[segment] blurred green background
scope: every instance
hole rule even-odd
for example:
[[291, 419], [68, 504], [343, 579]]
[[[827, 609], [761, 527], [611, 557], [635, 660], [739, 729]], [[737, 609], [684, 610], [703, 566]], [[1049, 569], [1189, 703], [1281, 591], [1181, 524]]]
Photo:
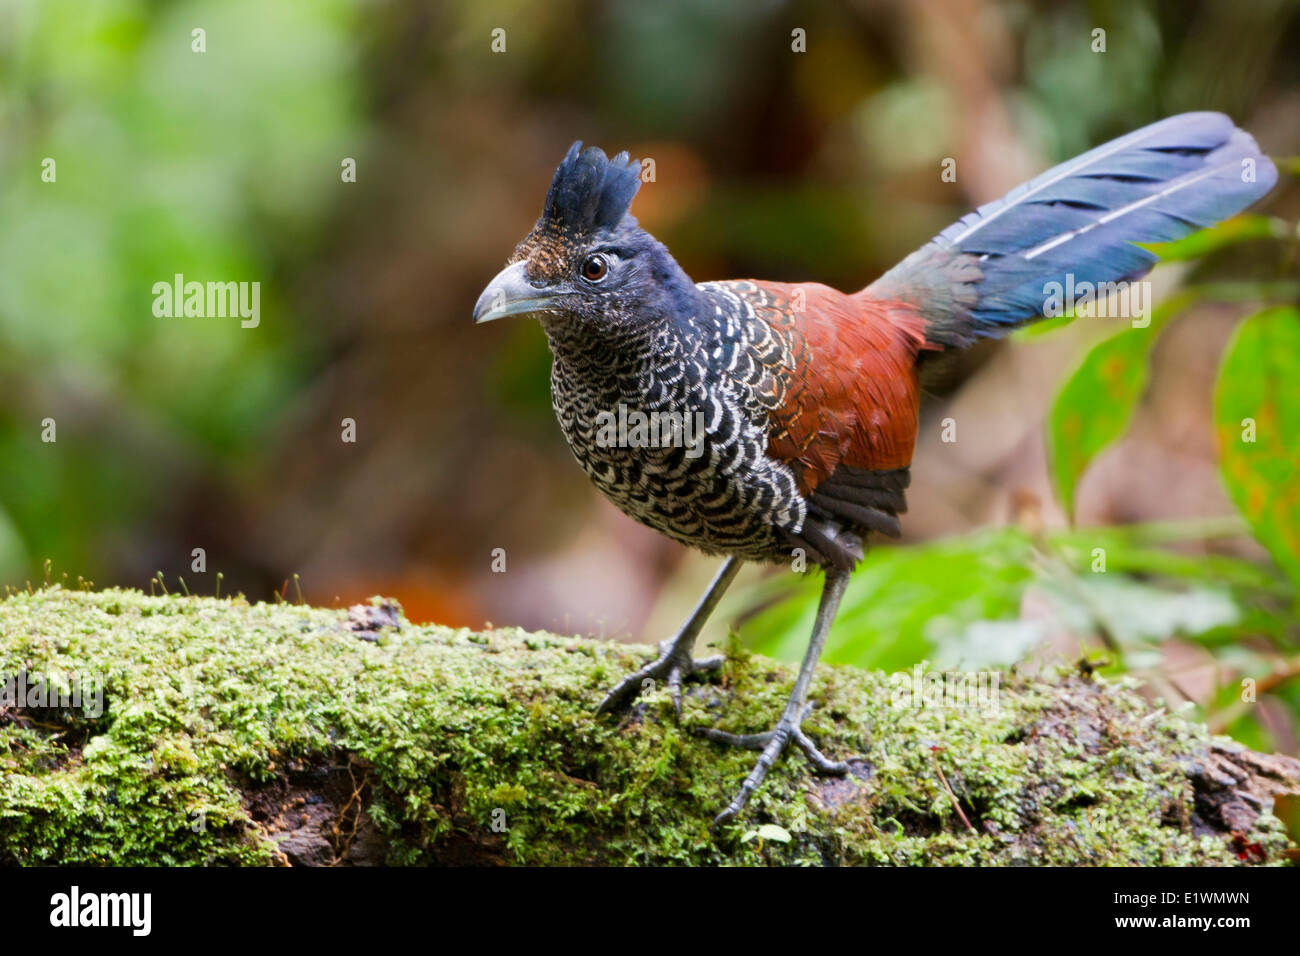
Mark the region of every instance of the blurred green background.
[[[1149, 330], [1097, 318], [1055, 323], [944, 363], [929, 380], [903, 545], [875, 551], [855, 580], [826, 656], [866, 666], [988, 666], [1078, 659], [1140, 675], [1152, 695], [1200, 707], [1212, 724], [1258, 747], [1300, 751], [1300, 316], [1295, 312], [1300, 124], [1300, 13], [1295, 2], [792, 2], [427, 3], [346, 0], [0, 0], [0, 583], [85, 580], [146, 588], [160, 571], [168, 589], [242, 591], [254, 600], [285, 593], [324, 605], [391, 593], [414, 619], [479, 626], [485, 621], [651, 641], [671, 633], [714, 569], [600, 500], [573, 462], [550, 413], [545, 338], [532, 322], [472, 327], [472, 303], [535, 218], [553, 167], [574, 138], [656, 159], [656, 181], [644, 186], [632, 209], [697, 280], [751, 276], [859, 288], [956, 218], [1058, 160], [1165, 115], [1196, 109], [1226, 110], [1280, 162], [1280, 185], [1253, 215], [1172, 248], [1152, 278], [1162, 307]], [[716, 642], [732, 623], [749, 646], [796, 658], [809, 626], [817, 581], [749, 568], [705, 636]], [[261, 320], [154, 317], [152, 286], [179, 273], [196, 280], [261, 282]], [[1257, 419], [1257, 441], [1242, 442], [1241, 419]], [[357, 422], [357, 442], [340, 441], [342, 419]], [[491, 572], [494, 548], [506, 549], [507, 573]], [[956, 183], [939, 177], [946, 157], [957, 159]], [[940, 441], [944, 420], [956, 422], [957, 442]], [[339, 175], [345, 158], [356, 160], [355, 184]], [[56, 421], [57, 442], [42, 441], [43, 420]]]

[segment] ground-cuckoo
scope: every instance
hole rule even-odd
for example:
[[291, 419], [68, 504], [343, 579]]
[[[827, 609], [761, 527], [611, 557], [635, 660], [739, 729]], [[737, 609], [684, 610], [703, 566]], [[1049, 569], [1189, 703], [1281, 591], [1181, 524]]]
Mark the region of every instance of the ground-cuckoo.
[[[682, 679], [720, 663], [692, 658], [701, 627], [745, 560], [823, 567], [826, 576], [813, 632], [784, 712], [771, 732], [745, 736], [705, 730], [710, 739], [762, 751], [755, 766], [717, 821], [734, 818], [788, 744], [794, 743], [823, 772], [842, 772], [846, 765], [823, 756], [801, 728], [812, 674], [849, 578], [870, 534], [897, 536], [918, 428], [918, 359], [1006, 333], [1042, 316], [1052, 283], [1094, 286], [1136, 280], [1157, 261], [1145, 244], [1176, 239], [1241, 211], [1272, 188], [1277, 173], [1251, 137], [1222, 114], [1200, 112], [1167, 118], [1064, 162], [959, 220], [865, 288], [847, 294], [822, 284], [745, 280], [693, 282], [661, 243], [641, 228], [628, 210], [641, 182], [641, 163], [575, 143], [556, 170], [539, 221], [482, 294], [473, 312], [477, 323], [528, 313], [541, 321], [553, 355], [551, 382], [554, 411], [574, 456], [600, 490], [629, 515], [686, 545], [726, 560], [681, 632], [661, 644], [659, 658], [618, 683], [599, 706], [605, 712], [629, 706], [648, 679], [666, 682], [679, 706]], [[634, 440], [608, 425], [621, 410], [673, 423], [666, 437], [683, 439], [697, 422], [695, 440]]]

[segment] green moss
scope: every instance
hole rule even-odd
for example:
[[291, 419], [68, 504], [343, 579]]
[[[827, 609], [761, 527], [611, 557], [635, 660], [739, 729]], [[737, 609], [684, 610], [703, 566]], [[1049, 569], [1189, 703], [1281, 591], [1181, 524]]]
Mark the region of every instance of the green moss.
[[[508, 629], [481, 633], [427, 626], [383, 629], [379, 640], [360, 640], [342, 611], [199, 598], [151, 597], [132, 591], [74, 592], [55, 587], [0, 602], [0, 679], [21, 672], [103, 683], [105, 714], [0, 709], [0, 861], [35, 864], [270, 864], [298, 851], [278, 841], [316, 826], [332, 854], [348, 861], [654, 864], [1232, 864], [1245, 840], [1254, 859], [1281, 860], [1288, 842], [1278, 821], [1265, 813], [1236, 841], [1199, 816], [1192, 772], [1211, 744], [1203, 727], [1152, 709], [1127, 687], [1065, 674], [1047, 681], [1006, 676], [995, 712], [895, 705], [888, 676], [841, 668], [820, 668], [807, 729], [831, 756], [861, 755], [846, 779], [814, 777], [798, 753], [782, 759], [737, 825], [712, 834], [708, 823], [749, 770], [755, 755], [700, 740], [687, 729], [701, 724], [739, 732], [763, 731], [779, 713], [792, 676], [784, 666], [760, 657], [733, 656], [718, 683], [691, 686], [679, 725], [664, 692], [651, 695], [637, 721], [592, 718], [600, 693], [645, 658], [648, 649]], [[755, 833], [760, 824], [775, 823], [792, 837], [786, 842]]]

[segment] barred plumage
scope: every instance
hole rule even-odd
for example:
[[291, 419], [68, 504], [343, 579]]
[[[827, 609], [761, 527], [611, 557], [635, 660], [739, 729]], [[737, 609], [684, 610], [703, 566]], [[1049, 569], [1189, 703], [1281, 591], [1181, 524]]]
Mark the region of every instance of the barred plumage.
[[[712, 554], [729, 554], [757, 561], [788, 560], [791, 548], [781, 529], [798, 532], [806, 518], [807, 506], [790, 465], [767, 456], [767, 413], [782, 391], [775, 385], [791, 366], [790, 346], [755, 315], [752, 307], [723, 282], [698, 286], [698, 308], [690, 317], [672, 317], [625, 334], [603, 336], [565, 315], [546, 316], [543, 320], [554, 358], [551, 381], [554, 409], [572, 452], [598, 488], [629, 515], [683, 543]], [[681, 415], [704, 424], [699, 457], [693, 457], [683, 441], [672, 447], [632, 447], [600, 441], [601, 421], [621, 408], [645, 414]]]
[[[693, 312], [685, 316], [666, 316], [659, 322], [628, 327], [618, 322], [609, 336], [566, 314], [542, 317], [554, 358], [551, 384], [554, 409], [570, 448], [595, 485], [627, 514], [675, 539], [705, 552], [767, 562], [792, 561], [798, 548], [812, 563], [850, 564], [861, 555], [860, 540], [869, 530], [898, 535], [897, 514], [905, 509], [901, 491], [844, 497], [837, 491], [852, 484], [848, 477], [817, 495], [803, 478], [802, 465], [770, 454], [772, 440], [789, 442], [788, 427], [776, 413], [786, 405], [808, 346], [780, 297], [751, 281], [699, 283]], [[629, 447], [600, 441], [600, 422], [621, 407], [644, 413], [698, 415], [705, 424], [702, 453], [693, 459], [683, 447]], [[872, 473], [868, 470], [841, 466], [838, 473]], [[853, 535], [835, 545], [847, 528]]]

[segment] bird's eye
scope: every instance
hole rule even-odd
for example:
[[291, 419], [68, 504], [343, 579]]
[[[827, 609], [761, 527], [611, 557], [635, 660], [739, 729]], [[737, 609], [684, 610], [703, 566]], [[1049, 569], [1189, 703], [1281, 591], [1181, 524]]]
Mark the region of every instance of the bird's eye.
[[586, 258], [582, 266], [582, 274], [585, 279], [591, 282], [599, 282], [608, 274], [608, 262], [605, 256], [598, 254], [594, 254]]

